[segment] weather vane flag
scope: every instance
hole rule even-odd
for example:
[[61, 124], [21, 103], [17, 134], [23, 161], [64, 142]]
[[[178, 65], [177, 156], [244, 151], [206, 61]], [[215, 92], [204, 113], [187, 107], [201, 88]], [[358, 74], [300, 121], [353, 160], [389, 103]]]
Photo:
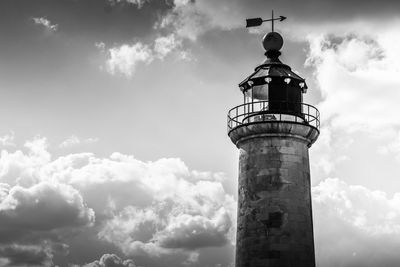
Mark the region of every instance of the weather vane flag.
[[282, 16], [277, 17], [279, 18], [274, 18], [274, 13], [272, 9], [272, 17], [273, 18], [264, 20], [261, 18], [256, 18], [246, 19], [246, 28], [259, 26], [264, 22], [271, 21], [272, 27], [272, 32], [274, 32], [274, 21], [277, 20], [282, 21], [286, 19], [288, 17]]

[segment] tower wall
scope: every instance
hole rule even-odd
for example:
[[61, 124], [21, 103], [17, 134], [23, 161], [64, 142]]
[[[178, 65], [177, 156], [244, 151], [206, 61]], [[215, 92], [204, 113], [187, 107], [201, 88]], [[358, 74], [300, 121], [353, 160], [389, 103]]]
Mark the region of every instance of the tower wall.
[[[315, 261], [310, 186], [310, 174], [308, 148], [317, 136], [317, 132], [314, 128], [301, 125], [277, 123], [276, 125], [266, 123], [259, 125], [252, 125], [235, 130], [230, 136], [240, 150], [239, 169], [239, 189], [236, 257], [236, 267], [315, 267]], [[236, 139], [231, 137], [242, 136]]]

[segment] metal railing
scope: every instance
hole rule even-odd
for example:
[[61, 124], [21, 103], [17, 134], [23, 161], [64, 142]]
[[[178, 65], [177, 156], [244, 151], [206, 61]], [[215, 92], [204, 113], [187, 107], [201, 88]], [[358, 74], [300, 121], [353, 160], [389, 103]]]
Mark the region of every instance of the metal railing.
[[320, 125], [320, 114], [317, 108], [309, 104], [294, 102], [281, 102], [275, 101], [271, 102], [267, 101], [254, 101], [256, 102], [251, 102], [240, 105], [233, 108], [228, 112], [228, 133], [237, 127], [250, 124], [268, 122], [288, 122], [304, 124], [314, 127], [319, 131]]

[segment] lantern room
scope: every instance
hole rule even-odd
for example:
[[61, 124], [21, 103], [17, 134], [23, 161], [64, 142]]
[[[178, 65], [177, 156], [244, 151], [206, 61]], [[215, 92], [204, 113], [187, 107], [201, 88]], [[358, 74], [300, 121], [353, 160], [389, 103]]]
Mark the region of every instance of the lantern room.
[[281, 52], [279, 51], [283, 45], [283, 38], [278, 32], [270, 32], [263, 37], [263, 44], [265, 51], [266, 59], [262, 64], [256, 67], [254, 72], [239, 84], [240, 90], [243, 92], [245, 104], [251, 102], [264, 101], [268, 101], [268, 105], [266, 109], [271, 112], [295, 115], [300, 115], [301, 113], [302, 94], [307, 92], [307, 86], [305, 80], [291, 70], [291, 68], [287, 65], [282, 63], [279, 59]]
[[283, 38], [278, 32], [270, 32], [264, 36], [262, 44], [266, 52], [265, 53], [266, 58], [263, 63], [256, 67], [254, 72], [240, 83], [239, 87], [243, 95], [244, 103], [231, 109], [228, 113], [228, 134], [236, 128], [252, 124], [283, 122], [281, 123], [295, 123], [306, 124], [319, 130], [319, 111], [311, 105], [303, 103], [303, 96], [307, 91], [307, 85], [304, 79], [297, 74], [287, 65], [281, 62], [279, 58], [281, 54], [280, 50], [283, 45]]

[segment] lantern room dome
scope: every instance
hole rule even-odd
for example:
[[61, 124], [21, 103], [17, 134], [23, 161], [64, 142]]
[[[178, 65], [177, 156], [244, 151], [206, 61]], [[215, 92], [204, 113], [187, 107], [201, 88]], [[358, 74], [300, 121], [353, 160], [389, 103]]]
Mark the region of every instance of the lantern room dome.
[[284, 81], [288, 84], [290, 83], [295, 86], [297, 86], [302, 89], [303, 93], [306, 93], [307, 87], [305, 80], [294, 72], [291, 69], [288, 65], [282, 63], [279, 59], [280, 54], [282, 53], [278, 50], [281, 49], [283, 45], [283, 40], [280, 34], [276, 32], [270, 32], [264, 36], [263, 41], [263, 45], [266, 51], [265, 54], [266, 58], [263, 63], [256, 67], [254, 72], [245, 79], [239, 84], [240, 90], [244, 93], [250, 89], [256, 88], [260, 86], [267, 85], [272, 81]]

